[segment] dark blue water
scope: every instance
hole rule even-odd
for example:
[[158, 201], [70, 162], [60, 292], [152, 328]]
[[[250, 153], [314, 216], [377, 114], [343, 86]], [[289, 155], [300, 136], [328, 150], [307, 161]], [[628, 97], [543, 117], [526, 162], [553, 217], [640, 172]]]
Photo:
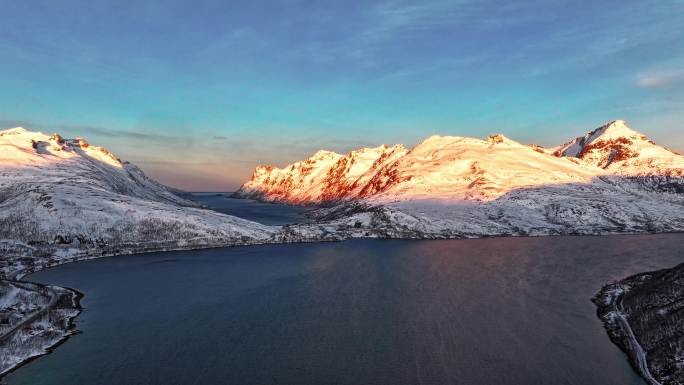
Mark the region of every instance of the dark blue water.
[[608, 338], [589, 300], [604, 283], [633, 273], [676, 265], [682, 261], [684, 238], [682, 234], [634, 236], [527, 238], [437, 241], [362, 240], [332, 243], [258, 246], [126, 256], [68, 264], [31, 275], [30, 279], [73, 287], [84, 292], [84, 311], [76, 324], [82, 333], [71, 338], [53, 353], [30, 363], [7, 377], [9, 385], [69, 384], [73, 385], [168, 384], [478, 384], [643, 384]]
[[310, 209], [297, 206], [267, 203], [244, 199], [239, 199], [229, 198], [233, 193], [193, 193], [191, 196], [193, 200], [204, 204], [212, 208], [213, 210], [270, 225], [279, 225], [308, 222], [304, 214]]

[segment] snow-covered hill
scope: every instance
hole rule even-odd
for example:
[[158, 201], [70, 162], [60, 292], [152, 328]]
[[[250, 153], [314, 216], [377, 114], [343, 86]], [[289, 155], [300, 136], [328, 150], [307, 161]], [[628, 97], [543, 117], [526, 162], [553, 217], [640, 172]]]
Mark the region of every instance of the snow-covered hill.
[[[284, 168], [261, 167], [236, 195], [275, 201], [304, 204], [334, 203], [338, 206], [317, 211], [320, 229], [293, 226], [293, 231], [318, 231], [325, 234], [342, 229], [352, 236], [437, 237], [470, 237], [500, 235], [595, 234], [615, 232], [684, 231], [684, 157], [656, 145], [644, 136], [628, 128], [624, 121], [613, 121], [565, 145], [550, 149], [524, 145], [500, 135], [493, 135], [483, 140], [450, 136], [432, 136], [407, 151], [400, 145], [351, 152], [344, 156], [326, 152]], [[347, 172], [339, 164], [357, 164], [366, 171]], [[324, 161], [319, 160], [321, 154], [328, 154]], [[360, 154], [373, 154], [363, 159]]]
[[[15, 278], [47, 266], [87, 258], [137, 252], [270, 242], [277, 241], [280, 229], [203, 209], [149, 178], [136, 166], [122, 161], [102, 147], [92, 146], [82, 139], [64, 139], [58, 135], [48, 135], [17, 128], [0, 132], [0, 260], [0, 278]], [[73, 333], [72, 319], [79, 314], [78, 293], [69, 289], [0, 279], [0, 317], [10, 322], [0, 332], [0, 376], [30, 358], [45, 354], [57, 343]]]
[[19, 128], [0, 131], [0, 248], [5, 254], [0, 267], [5, 274], [25, 268], [31, 270], [34, 264], [56, 263], [61, 259], [83, 254], [96, 255], [174, 248], [196, 247], [262, 242], [271, 240], [276, 232], [274, 228], [200, 208], [193, 203], [173, 194], [169, 189], [150, 179], [136, 166], [120, 160], [102, 147], [92, 146], [82, 139], [64, 139], [58, 135], [48, 135]]

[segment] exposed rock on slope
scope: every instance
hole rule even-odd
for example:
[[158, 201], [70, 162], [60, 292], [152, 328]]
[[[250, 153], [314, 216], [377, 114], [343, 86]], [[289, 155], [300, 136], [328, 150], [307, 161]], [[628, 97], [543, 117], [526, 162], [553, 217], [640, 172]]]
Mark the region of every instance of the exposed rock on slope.
[[594, 300], [598, 308], [598, 315], [603, 321], [610, 337], [628, 356], [633, 366], [651, 384], [675, 385], [684, 383], [684, 263], [674, 268], [636, 275], [606, 286], [602, 289]]
[[391, 147], [383, 146], [372, 148], [364, 148], [342, 155], [328, 151], [319, 151], [306, 160], [294, 163], [282, 169], [269, 166], [260, 166], [256, 168], [250, 181], [246, 183], [235, 193], [235, 197], [250, 198], [296, 204], [318, 204], [334, 202], [358, 196], [369, 180], [380, 170], [397, 159], [405, 155], [407, 151], [403, 145], [396, 145]]

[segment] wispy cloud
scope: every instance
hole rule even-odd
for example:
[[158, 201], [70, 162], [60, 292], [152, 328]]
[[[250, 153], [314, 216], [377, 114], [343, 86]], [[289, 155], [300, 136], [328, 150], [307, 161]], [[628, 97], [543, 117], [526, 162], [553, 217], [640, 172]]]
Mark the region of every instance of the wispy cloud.
[[0, 129], [6, 129], [18, 127], [31, 128], [33, 128], [29, 122], [20, 120], [15, 120], [3, 119], [5, 120], [0, 120]]
[[140, 140], [153, 141], [167, 143], [182, 143], [187, 144], [192, 138], [181, 136], [167, 135], [144, 132], [140, 132], [84, 125], [58, 124], [57, 125], [43, 124], [35, 122], [19, 120], [0, 120], [0, 127], [4, 128], [15, 127], [22, 127], [33, 130], [50, 132], [55, 131], [71, 135], [85, 137], [94, 135], [100, 137], [123, 139]]
[[[259, 130], [231, 135], [221, 134], [208, 134], [204, 136], [196, 132], [193, 136], [165, 134], [83, 125], [60, 124], [46, 125], [29, 121], [0, 119], [0, 129], [22, 126], [28, 129], [48, 133], [56, 132], [64, 136], [83, 137], [92, 144], [106, 147], [123, 159], [139, 165], [146, 171], [150, 171], [152, 176], [164, 178], [163, 182], [186, 188], [192, 184], [181, 181], [186, 177], [193, 181], [197, 173], [212, 175], [219, 179], [217, 183], [231, 188], [236, 186], [237, 181], [243, 181], [247, 179], [256, 165], [263, 164], [282, 166], [306, 158], [319, 149], [324, 149], [344, 153], [358, 148], [380, 145], [366, 140], [357, 140], [321, 135], [299, 136], [294, 135], [288, 138], [277, 138], [256, 134]], [[230, 173], [230, 181], [226, 181], [222, 173]]]
[[638, 87], [651, 89], [658, 88], [669, 88], [684, 85], [684, 68], [674, 70], [643, 73], [637, 76], [635, 82]]

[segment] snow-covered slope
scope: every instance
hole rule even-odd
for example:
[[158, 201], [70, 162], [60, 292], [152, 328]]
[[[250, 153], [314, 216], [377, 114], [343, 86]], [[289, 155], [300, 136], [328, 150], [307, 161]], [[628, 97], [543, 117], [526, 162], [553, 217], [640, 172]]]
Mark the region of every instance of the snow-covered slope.
[[335, 202], [343, 200], [371, 199], [375, 201], [388, 201], [417, 199], [480, 200], [492, 199], [515, 188], [561, 183], [586, 182], [603, 171], [593, 167], [583, 167], [573, 160], [551, 156], [537, 148], [520, 144], [501, 135], [494, 135], [483, 140], [450, 136], [431, 136], [408, 151], [403, 145], [366, 148], [351, 152], [344, 156], [329, 152], [320, 151], [307, 160], [290, 165], [282, 169], [267, 166], [258, 167], [251, 179], [241, 187], [236, 196], [291, 203], [312, 204]]
[[[403, 150], [367, 170], [361, 179], [356, 172], [335, 174], [335, 179], [353, 187], [334, 197], [335, 207], [318, 210], [317, 217], [319, 226], [292, 226], [291, 231], [324, 234], [334, 232], [355, 236], [428, 237], [472, 237], [500, 235], [599, 234], [617, 232], [684, 231], [684, 225], [684, 157], [656, 145], [645, 137], [628, 128], [623, 121], [615, 121], [565, 145], [552, 149], [523, 145], [501, 135], [494, 135], [482, 140], [451, 136], [432, 136], [407, 151]], [[238, 194], [268, 200], [310, 204], [332, 202], [320, 191], [325, 190], [324, 178], [312, 179], [303, 185], [298, 182], [301, 162], [283, 169], [261, 168]], [[341, 157], [337, 157], [319, 169], [317, 162], [307, 161], [306, 175], [328, 175]]]
[[381, 169], [365, 184], [358, 197], [371, 199], [381, 202], [401, 201], [423, 199], [435, 199], [451, 201], [474, 200], [491, 200], [507, 192], [518, 188], [565, 183], [587, 182], [601, 171], [582, 167], [569, 159], [555, 158], [509, 139], [501, 135], [494, 135], [483, 140], [450, 136], [432, 136], [415, 146], [404, 156]]
[[[173, 194], [165, 187], [146, 177], [140, 169], [129, 163], [123, 162], [103, 148], [90, 145], [83, 139], [66, 140], [57, 135], [51, 136], [18, 128], [0, 131], [0, 248], [4, 253], [1, 270], [8, 273], [35, 263], [56, 263], [59, 259], [79, 254], [107, 254], [172, 248], [209, 246], [261, 242], [271, 240], [277, 229], [196, 207], [193, 203]], [[36, 258], [20, 258], [28, 255]]]

